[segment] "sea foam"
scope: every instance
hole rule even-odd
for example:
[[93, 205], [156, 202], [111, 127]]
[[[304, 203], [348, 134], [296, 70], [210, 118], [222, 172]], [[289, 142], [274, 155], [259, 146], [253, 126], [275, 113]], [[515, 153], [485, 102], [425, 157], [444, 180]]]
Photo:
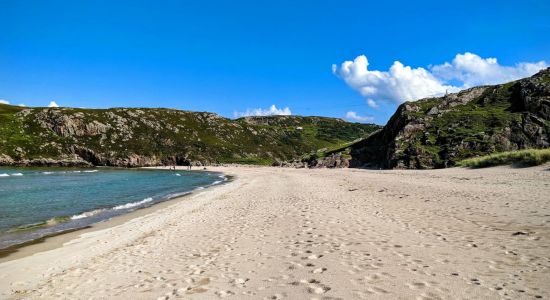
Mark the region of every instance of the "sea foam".
[[127, 209], [139, 206], [150, 202], [153, 201], [153, 198], [150, 198], [150, 197], [143, 200], [139, 201], [116, 206], [112, 208], [114, 210]]
[[93, 216], [98, 214], [106, 210], [104, 209], [96, 209], [96, 210], [85, 212], [77, 215], [73, 215], [70, 219], [72, 220], [76, 220]]
[[[116, 206], [111, 209], [114, 210], [128, 209], [142, 205], [150, 202], [154, 200], [150, 197], [143, 200], [135, 202], [128, 203], [121, 205]], [[85, 212], [77, 215], [73, 215], [70, 219], [72, 220], [76, 220], [93, 216], [106, 211], [108, 209], [96, 209], [96, 210]]]

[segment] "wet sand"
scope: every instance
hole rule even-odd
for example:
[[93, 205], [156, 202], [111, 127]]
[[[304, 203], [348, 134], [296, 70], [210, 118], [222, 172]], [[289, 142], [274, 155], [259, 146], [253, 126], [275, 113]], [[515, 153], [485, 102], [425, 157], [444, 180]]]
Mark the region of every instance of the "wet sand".
[[529, 299], [550, 298], [550, 165], [521, 169], [502, 167], [475, 170], [457, 169], [418, 171], [319, 170], [241, 167], [207, 168], [235, 176], [235, 180], [225, 185], [206, 190], [111, 227], [84, 233], [60, 247], [0, 264], [0, 298], [60, 298], [83, 299], [95, 298], [140, 299], [211, 298], [256, 299], [368, 299]]

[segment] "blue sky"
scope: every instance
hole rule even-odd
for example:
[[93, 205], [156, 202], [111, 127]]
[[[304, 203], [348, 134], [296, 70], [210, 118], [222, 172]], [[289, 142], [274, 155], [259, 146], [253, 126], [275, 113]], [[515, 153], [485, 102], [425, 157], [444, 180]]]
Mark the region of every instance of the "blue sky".
[[[46, 106], [51, 100], [62, 106], [99, 108], [119, 106], [142, 107], [162, 107], [215, 112], [228, 117], [250, 113], [266, 113], [273, 104], [282, 112], [285, 107], [293, 114], [331, 116], [384, 124], [400, 102], [431, 93], [464, 88], [474, 84], [498, 82], [530, 73], [550, 62], [550, 1], [393, 1], [115, 1], [50, 1], [0, 1], [0, 99], [15, 105]], [[405, 66], [391, 67], [395, 61]], [[532, 64], [516, 65], [524, 61]]]

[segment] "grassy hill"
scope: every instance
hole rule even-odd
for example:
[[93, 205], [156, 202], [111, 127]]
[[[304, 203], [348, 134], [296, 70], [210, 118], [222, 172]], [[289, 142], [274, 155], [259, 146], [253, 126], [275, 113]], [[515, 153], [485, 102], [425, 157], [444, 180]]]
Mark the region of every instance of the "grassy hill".
[[406, 168], [436, 168], [453, 166], [463, 159], [500, 152], [532, 148], [546, 148], [550, 146], [550, 69], [545, 69], [531, 77], [500, 85], [476, 87], [455, 94], [403, 103], [382, 130], [353, 145], [350, 153], [352, 157], [351, 165], [359, 167]]
[[365, 136], [378, 129], [378, 125], [350, 123], [334, 118], [289, 116], [249, 117], [232, 120], [208, 112], [193, 112], [170, 109], [128, 108], [96, 109], [56, 108], [27, 108], [0, 104], [0, 164], [45, 165], [65, 165], [86, 164], [116, 166], [140, 166], [164, 164], [202, 164], [232, 162], [237, 163], [267, 164], [291, 159], [320, 148], [335, 147]]

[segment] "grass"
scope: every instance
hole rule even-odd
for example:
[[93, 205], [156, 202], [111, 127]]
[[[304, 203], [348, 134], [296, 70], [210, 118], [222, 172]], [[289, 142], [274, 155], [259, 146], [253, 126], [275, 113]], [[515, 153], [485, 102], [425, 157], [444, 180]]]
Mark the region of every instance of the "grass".
[[[25, 159], [48, 158], [56, 159], [70, 154], [73, 146], [88, 149], [104, 159], [101, 164], [124, 159], [133, 154], [171, 160], [176, 157], [197, 161], [270, 165], [276, 160], [284, 161], [299, 157], [303, 154], [322, 148], [332, 148], [365, 136], [378, 129], [378, 125], [349, 123], [336, 119], [320, 117], [274, 116], [232, 120], [208, 113], [161, 109], [132, 108], [92, 109], [63, 108], [57, 109], [31, 108], [24, 114], [16, 114], [24, 108], [0, 104], [0, 154], [5, 154], [17, 160]], [[61, 125], [67, 125], [65, 119], [72, 120], [73, 127], [83, 132], [91, 123], [104, 123], [107, 128], [98, 133], [60, 135], [53, 130]]]
[[245, 158], [221, 158], [219, 163], [236, 164], [259, 165], [262, 165], [269, 166], [273, 164], [273, 160], [268, 158], [247, 157]]
[[[404, 112], [408, 117], [426, 125], [425, 129], [416, 131], [409, 137], [401, 142], [396, 142], [399, 152], [396, 156], [398, 160], [405, 161], [411, 157], [411, 153], [419, 153], [424, 157], [431, 156], [432, 167], [444, 167], [456, 165], [456, 162], [473, 157], [485, 155], [494, 151], [498, 152], [505, 151], [502, 144], [494, 142], [491, 138], [496, 135], [506, 135], [505, 130], [516, 127], [522, 122], [523, 114], [515, 108], [517, 88], [514, 83], [487, 88], [482, 95], [465, 104], [459, 105], [449, 108], [441, 109], [439, 116], [428, 116], [428, 112], [442, 102], [441, 98], [432, 98], [410, 103], [415, 109]], [[532, 142], [525, 143], [532, 146]]]
[[489, 155], [467, 159], [461, 161], [457, 163], [458, 166], [474, 168], [481, 168], [500, 165], [531, 166], [539, 165], [550, 161], [550, 148], [545, 149], [530, 149], [497, 153]]

